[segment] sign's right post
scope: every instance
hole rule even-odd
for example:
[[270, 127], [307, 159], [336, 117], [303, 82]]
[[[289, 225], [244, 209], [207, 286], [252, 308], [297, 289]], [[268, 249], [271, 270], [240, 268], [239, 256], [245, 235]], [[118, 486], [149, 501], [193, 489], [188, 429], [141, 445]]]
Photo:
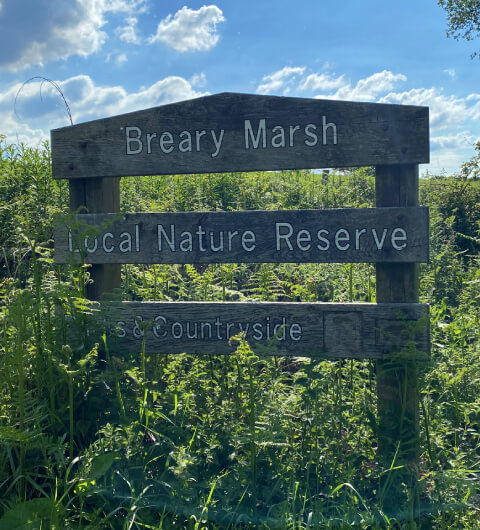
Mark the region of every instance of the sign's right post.
[[[415, 360], [404, 360], [386, 359], [377, 361], [378, 431], [378, 456], [383, 468], [401, 466], [390, 474], [383, 474], [384, 481], [379, 490], [384, 495], [385, 509], [391, 511], [402, 505], [403, 483], [412, 488], [418, 478], [419, 440], [419, 404], [417, 364]], [[376, 190], [376, 207], [402, 206], [407, 207], [418, 206], [418, 164], [407, 164], [405, 165], [377, 166], [375, 182]], [[414, 263], [377, 263], [376, 268], [376, 295], [377, 303], [387, 302], [400, 303], [419, 301], [419, 288], [418, 265]], [[385, 489], [385, 481], [389, 482]]]

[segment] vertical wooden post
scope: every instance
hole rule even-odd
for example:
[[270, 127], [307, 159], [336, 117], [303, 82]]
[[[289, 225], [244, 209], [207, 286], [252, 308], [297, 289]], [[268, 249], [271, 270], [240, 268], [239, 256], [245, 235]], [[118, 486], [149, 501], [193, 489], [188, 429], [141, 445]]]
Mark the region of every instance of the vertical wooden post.
[[[69, 179], [70, 199], [70, 208], [73, 212], [79, 209], [86, 210], [81, 213], [116, 213], [120, 211], [120, 178], [114, 177], [96, 178], [74, 179]], [[94, 282], [87, 286], [87, 299], [99, 301], [106, 294], [121, 286], [121, 265], [115, 264], [105, 264], [103, 265], [92, 265], [90, 271], [91, 278]]]
[[[413, 488], [418, 476], [419, 440], [419, 404], [417, 366], [415, 361], [382, 360], [377, 362], [378, 434], [378, 449], [379, 463], [384, 469], [394, 465], [403, 468], [385, 474], [380, 490], [385, 486], [384, 509], [391, 513], [401, 508], [405, 501], [403, 484]], [[376, 207], [411, 206], [418, 206], [418, 164], [383, 166], [376, 166]], [[376, 294], [377, 302], [419, 302], [419, 294], [418, 265], [413, 263], [399, 264], [378, 263], [376, 267]]]

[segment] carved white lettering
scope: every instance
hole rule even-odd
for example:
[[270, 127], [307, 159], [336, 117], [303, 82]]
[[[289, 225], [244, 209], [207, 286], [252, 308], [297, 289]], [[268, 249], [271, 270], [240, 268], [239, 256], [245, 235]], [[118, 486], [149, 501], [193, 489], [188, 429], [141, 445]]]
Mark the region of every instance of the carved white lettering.
[[167, 335], [167, 331], [162, 331], [162, 326], [166, 326], [167, 322], [167, 320], [162, 316], [158, 316], [154, 319], [154, 323], [152, 329], [152, 330], [155, 336], [159, 338], [162, 337], [166, 337]]
[[294, 323], [290, 326], [290, 337], [292, 340], [297, 341], [301, 340], [302, 334], [302, 329], [300, 324]]
[[192, 140], [191, 135], [189, 131], [182, 131], [179, 135], [182, 139], [179, 144], [179, 151], [182, 152], [191, 152], [192, 150]]
[[255, 240], [256, 242], [256, 237], [254, 233], [254, 232], [248, 230], [244, 232], [243, 232], [241, 240], [242, 247], [245, 251], [249, 252], [253, 251], [256, 247]]
[[213, 139], [215, 146], [215, 150], [211, 155], [212, 158], [217, 157], [221, 148], [225, 132], [224, 129], [221, 129], [218, 139], [214, 130], [211, 130], [212, 139]]
[[173, 142], [174, 142], [172, 134], [169, 132], [163, 132], [161, 136], [160, 137], [159, 146], [160, 144], [160, 149], [166, 154], [167, 154], [171, 153], [174, 149]]
[[189, 252], [193, 251], [193, 238], [191, 232], [187, 231], [183, 231], [180, 237], [182, 238], [179, 246], [180, 250], [185, 252]]
[[383, 230], [381, 239], [379, 241], [377, 232], [375, 228], [373, 228], [372, 231], [373, 236], [378, 250], [381, 250], [383, 247], [384, 242], [386, 237], [387, 231], [386, 227], [384, 230]]
[[273, 147], [284, 147], [286, 146], [285, 141], [285, 132], [282, 126], [275, 126], [272, 130], [273, 133], [276, 133], [272, 137], [271, 143]]
[[[277, 251], [281, 250], [281, 239], [284, 239], [287, 246], [288, 246], [289, 250], [293, 250], [293, 247], [290, 241], [290, 238], [293, 233], [293, 226], [289, 223], [276, 223], [276, 249]], [[288, 232], [281, 233], [281, 229], [286, 229]]]
[[360, 246], [360, 238], [362, 234], [366, 233], [366, 229], [356, 229], [355, 234], [355, 241], [356, 241], [355, 245], [355, 249], [358, 250], [359, 250]]
[[[403, 250], [407, 245], [406, 240], [407, 242], [407, 235], [404, 229], [400, 228], [395, 228], [392, 232], [391, 239], [391, 243], [394, 249], [399, 250]], [[398, 243], [399, 241], [403, 243], [399, 244]]]
[[225, 321], [218, 315], [206, 320], [183, 320], [172, 319], [162, 315], [157, 315], [153, 320], [153, 324], [150, 329], [144, 325], [142, 316], [134, 316], [130, 325], [123, 321], [116, 322], [115, 332], [118, 338], [124, 338], [129, 334], [138, 340], [143, 339], [144, 335], [150, 333], [157, 339], [171, 339], [181, 341], [199, 340], [206, 341], [228, 341], [231, 337], [240, 333], [244, 334], [247, 340], [260, 341], [274, 339], [280, 342], [302, 340], [302, 325], [297, 322], [289, 322], [287, 317], [283, 316], [272, 317], [268, 315], [258, 321]]
[[197, 129], [196, 134], [196, 148], [197, 152], [199, 152], [201, 148], [200, 147], [200, 141], [201, 137], [205, 135], [207, 131], [203, 130], [199, 131]]
[[305, 134], [309, 139], [304, 142], [306, 146], [312, 147], [318, 144], [318, 137], [316, 133], [314, 132], [317, 128], [316, 125], [312, 124], [308, 124], [305, 128]]
[[147, 153], [150, 154], [151, 154], [152, 150], [151, 149], [151, 145], [152, 139], [156, 138], [157, 136], [157, 134], [156, 133], [150, 134], [152, 133], [148, 133], [147, 136]]
[[218, 233], [219, 237], [219, 242], [218, 246], [215, 246], [214, 236], [215, 234], [214, 232], [210, 232], [210, 246], [212, 251], [215, 252], [223, 251], [224, 250], [224, 246], [223, 231], [222, 231]]
[[228, 234], [228, 250], [231, 251], [232, 249], [232, 241], [234, 237], [238, 235], [238, 231], [229, 231]]
[[97, 237], [93, 237], [93, 243], [94, 241], [93, 247], [89, 247], [89, 241], [90, 237], [87, 236], [84, 241], [84, 246], [88, 253], [94, 253], [97, 249], [98, 245], [98, 241]]
[[[237, 230], [224, 231], [220, 230], [205, 230], [202, 225], [197, 225], [196, 230], [192, 231], [185, 230], [178, 235], [175, 224], [165, 225], [157, 224], [157, 242], [156, 247], [159, 252], [174, 252], [178, 251], [185, 252], [191, 252], [195, 250], [202, 252], [229, 252], [241, 250], [242, 247], [244, 251], [250, 252], [254, 250], [256, 246], [256, 236], [253, 231], [247, 230], [240, 232]], [[140, 241], [139, 231], [136, 237]]]
[[297, 245], [300, 250], [305, 251], [309, 251], [311, 247], [311, 236], [309, 231], [304, 229], [301, 229], [297, 234]]
[[198, 236], [198, 241], [199, 249], [201, 252], [205, 252], [206, 250], [203, 245], [203, 237], [206, 233], [202, 228], [202, 227], [203, 226], [199, 225], [197, 230], [196, 233]]
[[119, 246], [120, 252], [124, 253], [129, 252], [131, 252], [132, 248], [132, 239], [131, 234], [127, 232], [120, 233], [120, 237], [123, 238]]
[[290, 126], [289, 143], [290, 147], [293, 147], [294, 145], [294, 136], [295, 132], [299, 130], [300, 128], [299, 124], [294, 126]]
[[137, 315], [134, 319], [135, 324], [134, 325], [133, 330], [132, 332], [134, 337], [138, 339], [142, 339], [144, 335], [143, 317]]
[[248, 149], [250, 148], [250, 140], [252, 145], [253, 149], [258, 149], [261, 140], [262, 144], [262, 148], [266, 148], [266, 119], [260, 119], [255, 137], [250, 120], [245, 120], [245, 148]]
[[113, 234], [109, 232], [108, 232], [104, 234], [102, 240], [102, 247], [105, 252], [108, 253], [112, 252], [114, 249], [114, 245], [108, 246], [107, 248], [107, 244], [106, 240], [107, 238], [112, 239], [114, 238]]
[[322, 116], [323, 138], [323, 145], [327, 145], [327, 133], [328, 129], [332, 129], [333, 137], [333, 144], [337, 146], [337, 128], [335, 124], [333, 123], [329, 123], [327, 124], [326, 120], [326, 116]]
[[170, 238], [167, 234], [162, 224], [158, 224], [157, 229], [158, 251], [162, 252], [162, 238], [164, 239], [172, 252], [175, 252], [175, 239], [174, 224], [170, 225]]
[[330, 248], [330, 244], [329, 240], [325, 238], [322, 234], [329, 235], [329, 231], [325, 229], [319, 229], [317, 233], [317, 237], [321, 244], [317, 245], [317, 248], [322, 251], [326, 251]]
[[172, 337], [175, 339], [181, 339], [183, 335], [183, 328], [181, 323], [179, 322], [173, 322], [172, 326], [171, 327]]
[[[183, 130], [179, 133], [171, 130], [144, 132], [139, 126], [127, 126], [121, 129], [125, 129], [126, 151], [127, 155], [138, 155], [143, 153], [149, 155], [172, 154], [176, 149], [180, 153], [200, 152], [208, 150], [212, 159], [218, 157], [222, 149], [226, 135], [226, 129]], [[256, 120], [244, 119], [244, 149], [264, 149], [270, 146], [274, 148], [294, 148], [298, 146], [316, 147], [320, 140], [323, 145], [337, 145], [338, 141], [337, 125], [333, 122], [328, 122], [326, 116], [322, 116], [322, 122], [317, 124], [312, 123], [285, 125], [271, 125], [267, 123], [267, 117]]]
[[[141, 153], [143, 148], [143, 144], [141, 140], [142, 132], [139, 127], [125, 127], [126, 141], [126, 151], [127, 155], [135, 155]], [[136, 132], [135, 136], [131, 136], [131, 132]], [[132, 144], [137, 147], [133, 148], [132, 149]]]
[[[342, 251], [345, 251], [349, 249], [350, 245], [349, 240], [350, 242], [350, 235], [348, 231], [344, 229], [340, 229], [336, 232], [335, 237], [335, 244], [338, 249]], [[345, 241], [345, 244], [340, 244]]]
[[126, 328], [126, 322], [124, 321], [118, 321], [117, 323], [116, 321], [115, 332], [117, 337], [120, 338], [124, 338], [126, 335], [126, 331], [125, 326]]

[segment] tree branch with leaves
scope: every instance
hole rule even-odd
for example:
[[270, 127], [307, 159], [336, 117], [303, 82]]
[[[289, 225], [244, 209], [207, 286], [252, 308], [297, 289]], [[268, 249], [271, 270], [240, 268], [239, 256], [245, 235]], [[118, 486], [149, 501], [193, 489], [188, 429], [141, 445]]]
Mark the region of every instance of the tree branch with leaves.
[[[438, 0], [438, 5], [446, 10], [448, 23], [447, 36], [452, 37], [457, 40], [462, 39], [470, 41], [480, 36], [480, 0]], [[474, 52], [471, 57], [473, 58], [480, 53]]]

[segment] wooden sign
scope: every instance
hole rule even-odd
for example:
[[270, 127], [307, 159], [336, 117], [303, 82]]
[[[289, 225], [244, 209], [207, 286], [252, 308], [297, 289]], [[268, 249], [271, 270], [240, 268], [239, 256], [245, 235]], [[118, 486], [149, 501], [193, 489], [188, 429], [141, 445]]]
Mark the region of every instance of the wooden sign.
[[384, 355], [395, 352], [410, 358], [425, 358], [429, 351], [428, 326], [428, 306], [424, 304], [371, 304], [363, 303], [341, 304], [328, 303], [206, 302], [122, 302], [103, 306], [99, 320], [106, 330], [110, 351], [114, 353], [139, 352], [145, 338], [145, 349], [150, 353], [175, 353], [224, 354], [233, 352], [238, 344], [231, 342], [232, 337], [242, 334], [255, 352], [268, 355], [281, 355], [335, 358], [380, 358]]
[[[402, 469], [418, 470], [419, 405], [416, 363], [395, 361], [427, 359], [430, 351], [428, 305], [418, 304], [418, 267], [413, 263], [428, 260], [428, 210], [418, 208], [418, 164], [429, 162], [429, 109], [421, 107], [224, 93], [54, 130], [51, 134], [53, 178], [70, 178], [70, 210], [85, 209], [93, 214], [78, 217], [75, 227], [58, 227], [55, 239], [57, 262], [81, 259], [91, 263], [92, 296], [96, 301], [120, 285], [120, 263], [323, 262], [376, 262], [376, 304], [174, 302], [122, 302], [100, 306], [86, 333], [106, 334], [110, 353], [117, 354], [134, 352], [220, 354], [231, 353], [236, 348], [236, 337], [242, 336], [258, 354], [341, 358], [376, 359], [378, 405], [378, 461], [386, 468], [395, 460]], [[366, 166], [375, 166], [377, 209], [263, 212], [202, 212], [149, 214], [110, 214], [119, 211], [119, 178], [127, 176]], [[388, 477], [395, 491], [403, 490], [404, 483], [417, 483], [415, 472], [406, 481], [404, 473]]]
[[62, 263], [84, 259], [86, 263], [169, 263], [174, 264], [195, 263], [366, 262], [428, 262], [428, 208], [365, 208], [359, 209], [291, 210], [275, 211], [142, 213], [120, 215], [110, 214], [89, 214], [76, 216], [75, 225], [84, 225], [84, 229], [73, 230], [59, 226], [55, 235], [55, 262]]
[[412, 106], [224, 93], [103, 119], [51, 131], [53, 178], [81, 178], [244, 171], [425, 163], [429, 163], [429, 108]]

